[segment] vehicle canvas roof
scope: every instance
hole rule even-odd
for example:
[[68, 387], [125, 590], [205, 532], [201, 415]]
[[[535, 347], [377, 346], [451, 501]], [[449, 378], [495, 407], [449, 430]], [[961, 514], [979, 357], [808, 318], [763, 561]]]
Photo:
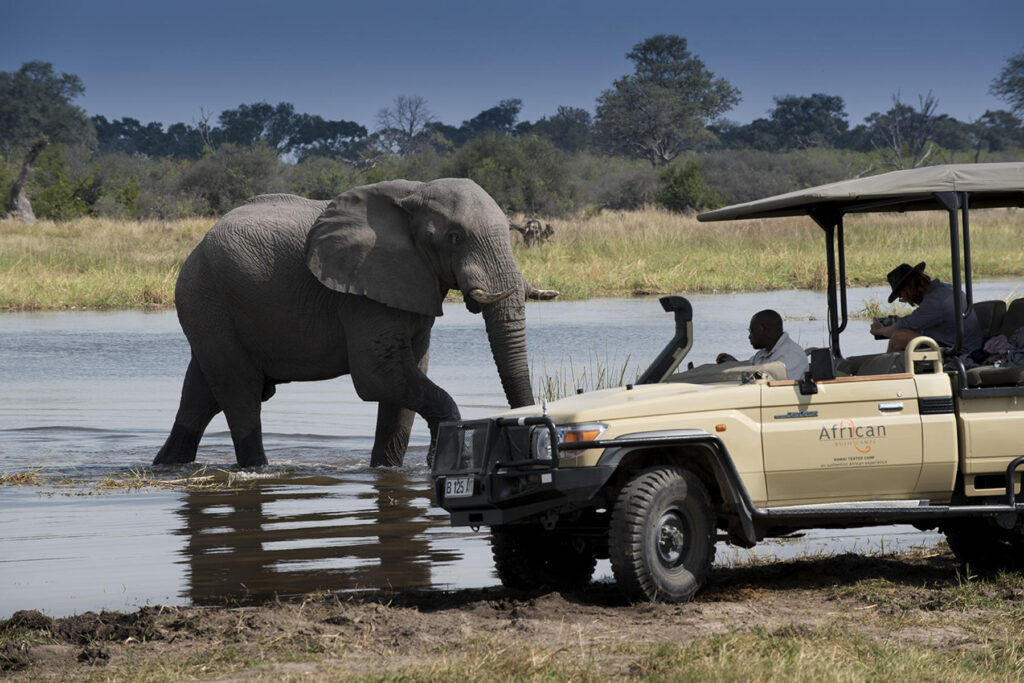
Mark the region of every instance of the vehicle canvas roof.
[[837, 182], [730, 206], [699, 214], [698, 221], [712, 221], [765, 218], [805, 215], [817, 210], [857, 213], [877, 211], [910, 211], [939, 209], [934, 193], [957, 192], [970, 192], [969, 200], [971, 208], [1024, 207], [1024, 162], [937, 165]]

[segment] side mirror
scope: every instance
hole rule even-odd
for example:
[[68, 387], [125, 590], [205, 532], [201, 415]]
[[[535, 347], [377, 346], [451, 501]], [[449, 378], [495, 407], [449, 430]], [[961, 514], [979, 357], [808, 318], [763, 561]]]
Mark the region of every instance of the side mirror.
[[809, 369], [805, 375], [799, 382], [799, 390], [802, 395], [813, 395], [818, 393], [817, 382], [835, 379], [836, 375], [833, 356], [830, 348], [822, 348], [811, 351], [809, 362]]
[[834, 359], [830, 348], [819, 348], [811, 352], [809, 361], [811, 377], [816, 381], [823, 381], [832, 380], [836, 378]]

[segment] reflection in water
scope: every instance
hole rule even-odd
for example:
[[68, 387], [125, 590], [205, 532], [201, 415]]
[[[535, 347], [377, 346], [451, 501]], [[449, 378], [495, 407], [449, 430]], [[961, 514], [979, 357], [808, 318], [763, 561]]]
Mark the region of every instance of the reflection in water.
[[374, 588], [431, 586], [431, 570], [441, 564], [458, 561], [463, 553], [431, 546], [427, 533], [442, 520], [427, 519], [431, 505], [429, 484], [404, 472], [391, 470], [354, 475], [341, 479], [322, 477], [259, 484], [243, 491], [195, 491], [185, 494], [179, 512], [185, 524], [179, 533], [189, 536], [182, 553], [189, 570], [185, 597], [198, 605], [222, 604], [226, 600], [259, 601], [277, 596], [303, 594], [320, 590], [332, 591]]

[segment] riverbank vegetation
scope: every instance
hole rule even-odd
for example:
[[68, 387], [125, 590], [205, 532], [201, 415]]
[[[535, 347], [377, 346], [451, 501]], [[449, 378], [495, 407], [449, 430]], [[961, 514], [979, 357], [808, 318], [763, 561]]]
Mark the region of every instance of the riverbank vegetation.
[[926, 165], [1020, 160], [1024, 154], [1024, 110], [1020, 106], [1019, 55], [1010, 60], [992, 88], [1013, 110], [980, 110], [966, 122], [941, 113], [936, 96], [918, 94], [916, 107], [892, 93], [890, 108], [851, 122], [842, 97], [825, 93], [779, 95], [766, 117], [742, 124], [726, 118], [743, 94], [725, 78], [712, 72], [681, 35], [659, 34], [637, 43], [626, 55], [634, 68], [596, 96], [593, 110], [565, 105], [533, 122], [520, 118], [524, 101], [510, 96], [457, 125], [438, 121], [424, 97], [403, 94], [378, 111], [376, 126], [300, 112], [289, 102], [242, 104], [186, 125], [89, 116], [72, 102], [85, 93], [85, 83], [74, 74], [58, 73], [49, 62], [27, 61], [17, 72], [0, 72], [0, 197], [6, 212], [24, 219], [66, 220], [83, 216], [167, 220], [220, 215], [252, 195], [282, 191], [325, 200], [353, 187], [396, 178], [427, 181], [440, 177], [468, 177], [479, 183], [506, 212], [563, 218], [594, 209], [635, 209], [654, 204], [676, 211], [710, 208], [840, 180]]
[[[650, 207], [632, 211], [604, 211], [548, 221], [555, 234], [542, 244], [527, 247], [516, 231], [510, 234], [521, 269], [536, 286], [560, 290], [564, 299], [684, 293], [733, 292], [798, 288], [821, 289], [825, 286], [824, 237], [811, 220], [802, 218], [700, 224], [694, 217]], [[29, 224], [10, 219], [0, 221], [0, 310], [142, 309], [173, 307], [175, 281], [182, 262], [215, 220], [208, 217], [157, 222], [84, 218], [61, 222], [45, 221]], [[929, 273], [948, 280], [951, 266], [945, 218], [936, 212], [899, 215], [874, 215], [847, 219], [847, 275], [851, 286], [883, 285], [887, 273], [896, 263], [926, 261]], [[1000, 209], [972, 212], [972, 258], [975, 279], [1024, 276], [1020, 238], [1024, 224], [1024, 211]]]
[[716, 567], [708, 587], [687, 605], [623, 604], [610, 583], [598, 583], [570, 596], [541, 590], [522, 594], [497, 588], [443, 592], [321, 593], [260, 606], [146, 607], [134, 613], [101, 612], [54, 619], [35, 611], [19, 612], [0, 622], [0, 675], [11, 680], [391, 680], [432, 681], [669, 679], [703, 681], [738, 680], [782, 681], [941, 680], [964, 681], [1016, 681], [1024, 674], [1024, 616], [1020, 573], [975, 577], [956, 565], [950, 554], [941, 549], [895, 555], [810, 557], [789, 561], [759, 561], [737, 567]]

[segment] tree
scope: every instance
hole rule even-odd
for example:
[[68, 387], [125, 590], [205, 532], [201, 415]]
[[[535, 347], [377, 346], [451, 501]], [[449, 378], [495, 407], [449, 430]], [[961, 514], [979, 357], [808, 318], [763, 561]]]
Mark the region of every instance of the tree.
[[711, 127], [712, 131], [717, 137], [722, 146], [732, 149], [752, 149], [764, 151], [774, 151], [782, 149], [779, 126], [776, 122], [769, 119], [759, 118], [746, 125], [740, 125], [729, 122], [720, 122]]
[[377, 114], [378, 128], [376, 132], [383, 147], [387, 150], [403, 156], [415, 153], [423, 147], [428, 136], [429, 125], [436, 120], [425, 99], [419, 96], [397, 96], [394, 101], [393, 106], [380, 109]]
[[868, 116], [865, 120], [871, 133], [871, 142], [873, 147], [882, 157], [886, 164], [896, 169], [915, 168], [923, 166], [935, 148], [935, 139], [938, 117], [934, 114], [939, 101], [929, 92], [927, 96], [919, 96], [919, 106], [916, 110], [912, 107], [901, 102], [899, 93], [893, 94], [893, 107], [884, 114], [876, 112]]
[[1024, 123], [1010, 112], [1003, 110], [987, 110], [979, 119], [969, 126], [972, 135], [975, 153], [975, 162], [977, 162], [982, 151], [998, 152], [1010, 149], [1024, 147]]
[[155, 122], [143, 125], [136, 119], [125, 117], [119, 120], [109, 121], [104, 116], [93, 116], [91, 121], [96, 131], [98, 152], [102, 155], [121, 153], [132, 155], [142, 155], [153, 158], [169, 156], [177, 158], [196, 159], [200, 157], [203, 147], [203, 139], [199, 131], [180, 123], [172, 124], [165, 133], [161, 123]]
[[476, 116], [468, 121], [464, 121], [461, 128], [465, 133], [468, 140], [486, 133], [498, 133], [504, 135], [510, 135], [514, 132], [522, 106], [522, 100], [516, 98], [499, 101], [498, 105], [481, 112]]
[[237, 146], [250, 147], [260, 141], [277, 150], [279, 155], [287, 152], [291, 145], [296, 123], [296, 116], [294, 107], [291, 103], [281, 102], [276, 107], [264, 102], [247, 105], [241, 105], [235, 109], [222, 111], [219, 117], [220, 129], [217, 136], [218, 142], [228, 142]]
[[612, 89], [604, 91], [597, 100], [596, 117], [596, 135], [610, 151], [648, 159], [653, 166], [668, 164], [684, 150], [712, 141], [715, 137], [708, 129], [709, 124], [740, 101], [739, 91], [722, 78], [715, 78], [700, 59], [688, 51], [686, 39], [678, 36], [661, 34], [651, 37], [635, 45], [626, 57], [634, 63], [634, 72], [615, 81]]
[[19, 172], [12, 185], [7, 210], [8, 215], [30, 222], [36, 220], [25, 191], [32, 167], [42, 151], [51, 143], [78, 143], [90, 141], [93, 134], [90, 124], [83, 110], [72, 104], [72, 100], [84, 93], [84, 87], [77, 76], [65, 73], [57, 74], [50, 63], [39, 61], [26, 62], [17, 72], [0, 72], [0, 148], [9, 162], [15, 150], [24, 150]]
[[1022, 51], [1008, 58], [1006, 64], [1000, 73], [992, 82], [990, 86], [990, 93], [1009, 103], [1012, 111], [1020, 117], [1024, 117], [1024, 49]]
[[770, 114], [770, 118], [777, 126], [779, 140], [784, 149], [806, 149], [810, 147], [832, 147], [848, 128], [844, 103], [842, 97], [816, 93], [806, 97], [790, 95], [774, 98], [775, 107]]
[[301, 114], [296, 116], [293, 122], [294, 126], [285, 151], [295, 154], [300, 160], [316, 156], [321, 156], [351, 162], [357, 162], [366, 143], [368, 132], [366, 128], [352, 121], [342, 120], [333, 121], [324, 119], [317, 115]]
[[533, 133], [547, 139], [564, 151], [574, 153], [589, 146], [593, 127], [591, 114], [585, 109], [565, 106], [559, 106], [556, 114], [549, 118], [544, 116], [529, 128], [529, 132]]

